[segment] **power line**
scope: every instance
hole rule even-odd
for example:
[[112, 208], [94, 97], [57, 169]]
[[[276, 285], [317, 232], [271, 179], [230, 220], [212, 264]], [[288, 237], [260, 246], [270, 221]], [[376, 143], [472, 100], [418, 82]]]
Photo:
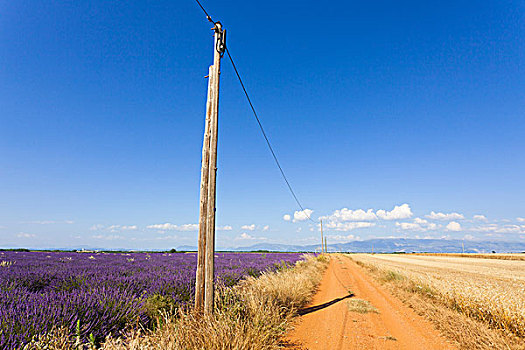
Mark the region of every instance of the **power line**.
[[[305, 209], [299, 200], [283, 170], [264, 129], [247, 91], [244, 84], [239, 72], [229, 51], [227, 46], [225, 46], [225, 50], [232, 65], [249, 104], [262, 134], [271, 153], [276, 164], [279, 169], [282, 176], [290, 192], [303, 213], [308, 219], [314, 223], [316, 223], [310, 216]], [[206, 16], [207, 20], [214, 23], [211, 17], [199, 1], [200, 0], [195, 0]]]
[[215, 23], [212, 19], [211, 17], [202, 5], [199, 0], [196, 0], [197, 3], [202, 10], [205, 14], [208, 21], [214, 23]]
[[284, 172], [269, 140], [264, 129], [256, 111], [252, 103], [248, 93], [241, 77], [230, 53], [226, 45], [226, 52], [228, 57], [231, 62], [237, 77], [240, 83], [245, 95], [255, 117], [261, 132], [274, 159], [276, 164], [278, 167], [283, 178], [286, 183], [288, 188], [298, 205], [309, 220], [315, 223], [315, 221], [311, 219], [310, 215], [306, 212], [304, 208], [300, 202]]

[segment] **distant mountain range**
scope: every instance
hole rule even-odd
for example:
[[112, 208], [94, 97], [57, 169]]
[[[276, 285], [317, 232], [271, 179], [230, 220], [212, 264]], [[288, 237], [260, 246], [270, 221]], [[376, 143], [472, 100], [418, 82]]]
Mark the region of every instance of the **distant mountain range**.
[[[328, 244], [328, 252], [369, 252], [373, 251], [379, 253], [407, 252], [405, 253], [416, 252], [453, 253], [461, 253], [464, 246], [464, 252], [469, 253], [489, 253], [493, 252], [502, 253], [520, 253], [525, 252], [525, 242], [482, 241], [431, 239], [413, 239], [392, 238], [388, 239], [375, 239], [360, 241], [353, 241], [345, 243]], [[225, 250], [238, 251], [253, 251], [262, 250], [275, 251], [298, 252], [304, 251], [308, 252], [312, 252], [320, 250], [320, 245], [307, 245], [305, 246], [297, 245], [275, 244], [267, 243], [261, 243], [245, 247], [239, 247]], [[179, 250], [195, 251], [197, 247], [182, 246]]]
[[[375, 239], [360, 241], [353, 241], [345, 243], [340, 243], [328, 244], [328, 252], [367, 252], [386, 253], [403, 252], [407, 253], [416, 252], [451, 253], [460, 253], [464, 250], [467, 253], [489, 253], [493, 252], [502, 253], [525, 253], [525, 242], [483, 241], [456, 240], [434, 239], [418, 239], [389, 238], [385, 239]], [[249, 246], [231, 248], [217, 247], [217, 251], [256, 251], [260, 250], [286, 252], [314, 252], [320, 250], [320, 245], [294, 245], [271, 243], [260, 243]], [[136, 251], [138, 249], [120, 248], [115, 248], [109, 249], [100, 247], [84, 246], [74, 246], [76, 247], [58, 248], [59, 250], [79, 250], [83, 249], [90, 250]], [[176, 248], [179, 251], [197, 251], [197, 247], [193, 246], [183, 245]], [[171, 246], [164, 249], [149, 249], [149, 251], [163, 251], [171, 249]], [[57, 249], [57, 248], [48, 248], [48, 250]]]

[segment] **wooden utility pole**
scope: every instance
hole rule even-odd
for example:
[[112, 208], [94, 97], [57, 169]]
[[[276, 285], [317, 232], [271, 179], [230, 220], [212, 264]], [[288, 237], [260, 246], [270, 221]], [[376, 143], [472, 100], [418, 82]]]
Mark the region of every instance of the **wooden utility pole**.
[[322, 219], [320, 219], [320, 223], [321, 237], [321, 253], [324, 253], [324, 245], [323, 232]]
[[220, 22], [216, 22], [214, 28], [214, 56], [213, 65], [209, 67], [209, 76], [205, 128], [202, 155], [199, 228], [195, 299], [195, 308], [198, 313], [212, 314], [214, 305], [214, 269], [215, 239], [216, 185], [217, 157], [218, 123], [219, 86], [220, 76], [220, 64], [225, 48], [225, 33]]
[[199, 224], [198, 247], [195, 296], [195, 308], [200, 314], [203, 310], [204, 304], [204, 285], [205, 271], [204, 267], [205, 261], [206, 237], [207, 210], [208, 196], [209, 155], [210, 131], [211, 98], [210, 97], [212, 82], [212, 67], [209, 67], [209, 73], [207, 107], [203, 145], [202, 152], [201, 182], [200, 189], [200, 211]]

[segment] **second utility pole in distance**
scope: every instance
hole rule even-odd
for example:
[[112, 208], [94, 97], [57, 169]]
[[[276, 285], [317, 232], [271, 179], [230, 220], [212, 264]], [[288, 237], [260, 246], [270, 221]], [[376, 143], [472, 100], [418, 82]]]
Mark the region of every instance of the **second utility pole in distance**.
[[219, 97], [220, 63], [225, 50], [225, 33], [220, 22], [215, 22], [214, 27], [214, 57], [213, 64], [209, 69], [209, 74], [205, 129], [202, 154], [201, 182], [200, 193], [200, 207], [197, 264], [195, 298], [195, 308], [198, 313], [212, 314], [214, 305], [214, 269], [216, 193], [217, 149], [218, 131], [218, 109]]

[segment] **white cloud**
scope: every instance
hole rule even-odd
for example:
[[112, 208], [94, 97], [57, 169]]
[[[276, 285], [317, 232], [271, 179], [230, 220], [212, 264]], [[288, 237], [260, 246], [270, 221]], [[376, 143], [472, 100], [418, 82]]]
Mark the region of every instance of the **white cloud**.
[[417, 231], [421, 232], [432, 231], [437, 229], [441, 226], [434, 223], [431, 223], [424, 219], [420, 218], [415, 218], [413, 223], [405, 222], [396, 222], [396, 227], [398, 227], [402, 230], [413, 231]]
[[32, 224], [47, 225], [52, 224], [74, 224], [74, 221], [70, 220], [59, 221], [51, 220], [42, 220], [40, 221], [31, 221], [27, 223]]
[[487, 220], [486, 216], [478, 214], [479, 215], [474, 215], [473, 218], [475, 220], [483, 221], [487, 221]]
[[174, 230], [181, 231], [196, 231], [199, 229], [199, 225], [197, 224], [182, 224], [184, 225], [180, 225]]
[[450, 231], [456, 231], [454, 232], [461, 231], [461, 226], [458, 222], [452, 221], [450, 223], [446, 225], [446, 229]]
[[91, 237], [97, 239], [112, 240], [117, 240], [124, 239], [124, 237], [119, 235], [105, 235], [99, 234], [101, 235], [94, 235]]
[[153, 229], [164, 230], [185, 231], [197, 231], [200, 225], [196, 224], [189, 224], [177, 225], [169, 223], [164, 223], [166, 224], [158, 224], [148, 225], [147, 228]]
[[107, 230], [111, 232], [115, 232], [120, 231], [119, 228], [120, 230], [120, 225], [112, 225], [108, 227], [107, 226]]
[[[395, 206], [391, 211], [381, 209], [374, 212], [373, 208], [365, 210], [359, 209], [351, 210], [353, 209], [344, 208], [334, 211], [332, 215], [320, 217], [323, 219], [328, 220], [327, 228], [338, 228], [342, 230], [347, 230], [355, 228], [374, 226], [376, 224], [364, 224], [365, 222], [374, 221], [379, 219], [386, 220], [393, 220], [410, 218], [413, 214], [409, 205], [405, 203], [399, 206]], [[347, 222], [360, 222], [356, 225], [352, 225]]]
[[467, 240], [474, 240], [475, 238], [475, 237], [469, 234], [468, 234], [464, 236], [464, 239]]
[[418, 235], [415, 235], [414, 238], [419, 239], [434, 239], [436, 238], [430, 235], [426, 235], [422, 237]]
[[417, 217], [414, 219], [414, 223], [421, 224], [428, 224], [428, 221], [424, 219]]
[[372, 238], [383, 239], [394, 239], [403, 238], [407, 238], [407, 236], [405, 235], [398, 236], [392, 235], [388, 235], [390, 236], [371, 236]]
[[494, 232], [501, 233], [525, 233], [525, 225], [520, 226], [518, 225], [504, 225], [504, 226], [499, 228]]
[[268, 226], [270, 225], [265, 225], [262, 230], [263, 231], [268, 231], [270, 227]]
[[284, 216], [283, 214], [283, 220], [288, 221], [289, 221], [291, 220], [291, 216], [289, 214], [285, 214]]
[[396, 222], [395, 225], [403, 230], [423, 231], [424, 231], [424, 229], [420, 224], [416, 223], [400, 222]]
[[490, 237], [496, 238], [500, 238], [504, 237], [504, 235], [499, 233], [486, 233], [485, 236]]
[[359, 236], [355, 236], [350, 234], [351, 235], [329, 235], [327, 237], [326, 235], [328, 246], [330, 242], [344, 242], [351, 241], [360, 240], [360, 238]]
[[254, 237], [246, 233], [242, 233], [238, 238], [238, 239], [243, 240], [251, 240], [255, 239]]
[[331, 222], [327, 223], [325, 227], [329, 229], [332, 229], [336, 231], [349, 231], [360, 228], [364, 228], [371, 227], [376, 225], [375, 223], [367, 222], [339, 222], [329, 221]]
[[17, 237], [22, 238], [33, 238], [37, 236], [35, 234], [31, 234], [23, 232], [19, 232], [21, 233], [17, 234]]
[[471, 231], [480, 232], [487, 232], [489, 235], [493, 233], [502, 234], [516, 234], [525, 233], [525, 225], [503, 224], [504, 225], [494, 224], [487, 224], [487, 225], [475, 227], [470, 229]]
[[519, 222], [525, 222], [525, 218], [519, 217], [515, 219]]
[[471, 231], [488, 232], [492, 232], [497, 230], [498, 229], [498, 225], [496, 224], [487, 224], [489, 225], [480, 226], [470, 229]]
[[434, 223], [429, 223], [426, 227], [427, 230], [437, 230], [438, 228], [442, 227], [442, 225], [438, 225]]
[[457, 213], [445, 213], [439, 212], [437, 213], [433, 211], [428, 215], [425, 216], [428, 218], [434, 220], [460, 220], [465, 218], [464, 215]]
[[107, 226], [99, 224], [95, 224], [97, 225], [92, 225], [90, 228], [91, 231], [98, 231], [102, 230], [111, 232], [112, 233], [123, 231], [127, 231], [136, 230], [138, 229], [137, 225], [113, 225]]
[[174, 230], [179, 226], [170, 223], [166, 223], [164, 224], [157, 224], [149, 225], [146, 227], [152, 229], [167, 230]]
[[252, 231], [254, 231], [256, 229], [256, 225], [254, 224], [250, 224], [252, 225], [245, 225], [241, 226], [241, 229]]
[[400, 206], [395, 206], [393, 210], [392, 211], [378, 210], [375, 214], [380, 218], [384, 220], [394, 220], [410, 218], [413, 214], [409, 205], [405, 203]]
[[343, 208], [335, 211], [332, 215], [322, 217], [322, 219], [327, 219], [333, 221], [372, 221], [377, 219], [376, 215], [373, 211], [373, 209], [368, 209], [366, 212], [362, 209], [352, 210], [347, 208]]
[[[169, 223], [164, 223], [166, 224], [158, 224], [148, 225], [147, 228], [151, 229], [155, 229], [163, 231], [169, 231], [167, 230], [176, 231], [180, 231], [184, 232], [189, 231], [198, 231], [200, 225], [196, 224], [187, 224], [177, 225]], [[218, 231], [230, 231], [233, 229], [232, 226], [228, 225], [223, 225], [225, 226], [217, 226], [216, 229]]]
[[313, 212], [313, 210], [309, 209], [304, 209], [304, 211], [295, 211], [294, 214], [293, 218], [293, 222], [301, 221], [305, 221], [306, 220], [310, 217]]
[[244, 232], [242, 233], [234, 239], [237, 240], [252, 241], [259, 240], [267, 240], [267, 238], [265, 237], [256, 237]]

